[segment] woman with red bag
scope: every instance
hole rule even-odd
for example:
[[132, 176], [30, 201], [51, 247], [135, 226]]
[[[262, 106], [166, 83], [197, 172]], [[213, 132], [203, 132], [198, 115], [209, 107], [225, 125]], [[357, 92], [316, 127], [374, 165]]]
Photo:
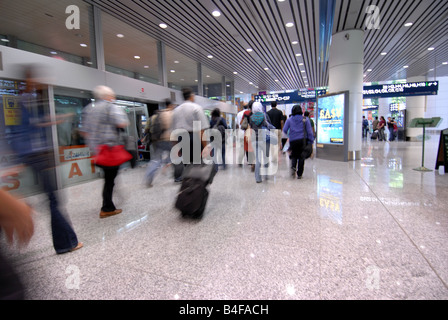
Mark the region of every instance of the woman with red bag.
[[82, 131], [94, 157], [96, 165], [103, 169], [105, 181], [103, 192], [103, 204], [100, 213], [100, 218], [107, 218], [122, 213], [122, 210], [116, 208], [112, 200], [115, 181], [119, 171], [120, 165], [132, 159], [132, 155], [129, 154], [120, 143], [120, 129], [126, 128], [130, 123], [124, 110], [114, 104], [116, 97], [114, 92], [111, 88], [104, 86], [99, 86], [94, 89], [95, 102], [86, 107], [83, 112], [83, 120]]

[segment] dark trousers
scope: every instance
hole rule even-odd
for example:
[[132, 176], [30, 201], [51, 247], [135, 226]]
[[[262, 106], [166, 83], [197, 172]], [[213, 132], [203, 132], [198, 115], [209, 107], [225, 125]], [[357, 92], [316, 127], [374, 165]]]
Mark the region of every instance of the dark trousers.
[[0, 301], [11, 300], [24, 300], [25, 298], [23, 285], [19, 277], [13, 268], [10, 262], [5, 259], [0, 251]]
[[300, 177], [303, 175], [304, 171], [305, 163], [305, 159], [302, 158], [301, 155], [305, 146], [305, 144], [303, 140], [299, 140], [297, 141], [292, 141], [290, 142], [291, 148], [291, 163], [292, 169], [296, 170], [297, 172], [297, 176]]
[[45, 152], [41, 153], [36, 153], [26, 158], [26, 164], [32, 168], [37, 174], [40, 182], [44, 190], [48, 197], [51, 215], [51, 226], [53, 242], [53, 246], [58, 254], [66, 253], [78, 245], [78, 240], [69, 220], [68, 216], [64, 216], [60, 208], [59, 201], [57, 194], [57, 187], [56, 178], [54, 172], [54, 154], [51, 152]]
[[119, 167], [100, 167], [103, 169], [104, 173], [104, 178], [105, 180], [102, 197], [103, 195], [103, 204], [101, 210], [101, 211], [106, 212], [112, 212], [116, 210], [116, 208], [113, 202], [113, 192], [115, 184], [115, 180], [117, 176], [119, 171]]

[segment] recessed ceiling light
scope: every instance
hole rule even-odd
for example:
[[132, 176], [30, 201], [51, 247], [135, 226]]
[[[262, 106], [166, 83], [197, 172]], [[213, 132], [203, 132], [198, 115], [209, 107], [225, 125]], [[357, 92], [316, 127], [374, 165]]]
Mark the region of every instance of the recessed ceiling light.
[[404, 66], [404, 70], [405, 69], [409, 68], [409, 66]]
[[441, 64], [445, 65], [448, 65], [448, 62], [444, 62]]
[[170, 70], [171, 73], [175, 73], [177, 71], [173, 70]]
[[382, 52], [381, 55], [383, 56], [387, 55], [387, 52]]
[[117, 34], [116, 36], [119, 38], [124, 38], [124, 35], [122, 34]]
[[432, 51], [436, 49], [434, 47], [430, 47], [429, 49], [428, 47], [428, 51]]
[[175, 64], [179, 64], [180, 62], [176, 60], [177, 61], [174, 61]]
[[294, 23], [290, 22], [285, 25], [285, 26], [289, 28], [293, 27], [294, 25]]
[[294, 45], [298, 44], [298, 41], [293, 41], [292, 44]]
[[10, 42], [10, 40], [6, 39], [1, 39], [2, 42]]
[[278, 78], [277, 80], [276, 78], [275, 82], [279, 82]]
[[79, 45], [82, 47], [87, 47], [88, 45], [83, 43]]
[[235, 75], [239, 74], [237, 72], [233, 72], [234, 76]]
[[215, 17], [220, 17], [221, 15], [221, 13], [217, 10], [216, 10], [212, 12], [212, 15]]
[[138, 60], [139, 59], [141, 59], [141, 57], [136, 55], [136, 56], [133, 57]]
[[163, 29], [165, 29], [169, 26], [163, 23], [161, 23], [160, 25], [159, 23], [159, 27]]
[[301, 73], [305, 73], [306, 71], [305, 70], [301, 70]]
[[300, 57], [303, 56], [299, 53], [295, 55], [298, 57]]
[[412, 24], [414, 23], [411, 22], [407, 23], [404, 25], [406, 27], [410, 27], [414, 25]]
[[251, 82], [248, 83], [251, 85], [253, 85], [253, 83]]
[[150, 67], [148, 66], [144, 66], [145, 69], [148, 69]]
[[268, 68], [264, 68], [265, 71], [268, 71], [270, 69]]
[[49, 52], [53, 55], [55, 55], [59, 54], [55, 51]]
[[366, 70], [369, 72], [370, 72], [374, 71], [371, 69]]
[[434, 70], [434, 69], [430, 69], [429, 72], [435, 71]]
[[247, 52], [253, 52], [253, 49], [249, 48], [248, 50], [247, 48]]
[[214, 57], [211, 55], [206, 56], [210, 59], [212, 59]]

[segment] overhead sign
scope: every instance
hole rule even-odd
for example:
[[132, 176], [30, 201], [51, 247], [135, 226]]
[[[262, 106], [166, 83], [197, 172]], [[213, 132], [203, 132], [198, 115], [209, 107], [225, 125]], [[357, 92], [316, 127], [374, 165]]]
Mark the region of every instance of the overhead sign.
[[325, 89], [313, 90], [315, 89], [301, 89], [303, 90], [287, 93], [271, 94], [261, 95], [255, 96], [255, 102], [268, 103], [273, 102], [286, 103], [284, 104], [293, 103], [297, 103], [309, 101], [315, 101], [318, 96], [326, 95], [327, 90]]
[[437, 95], [439, 88], [439, 81], [424, 81], [422, 82], [405, 83], [393, 84], [377, 85], [369, 86], [364, 86], [363, 95], [364, 99], [379, 98], [386, 98], [399, 97], [414, 96]]

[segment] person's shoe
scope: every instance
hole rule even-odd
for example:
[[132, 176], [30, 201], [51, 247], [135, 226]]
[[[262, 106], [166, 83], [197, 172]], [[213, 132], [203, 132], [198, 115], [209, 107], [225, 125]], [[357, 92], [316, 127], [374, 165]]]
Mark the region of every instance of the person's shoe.
[[294, 177], [296, 176], [296, 169], [292, 168], [291, 168], [291, 176]]
[[83, 247], [83, 243], [78, 243], [78, 245], [74, 248], [69, 251], [69, 252], [73, 252], [78, 250], [82, 248]]
[[182, 178], [178, 178], [177, 180], [176, 178], [174, 182], [177, 183], [182, 183], [183, 181], [183, 179]]
[[120, 209], [118, 209], [116, 210], [111, 212], [107, 212], [101, 211], [100, 213], [100, 217], [101, 219], [106, 218], [120, 214], [124, 211]]
[[255, 165], [252, 165], [251, 168], [251, 172], [255, 172]]
[[298, 180], [302, 180], [304, 178], [302, 176], [298, 176]]

